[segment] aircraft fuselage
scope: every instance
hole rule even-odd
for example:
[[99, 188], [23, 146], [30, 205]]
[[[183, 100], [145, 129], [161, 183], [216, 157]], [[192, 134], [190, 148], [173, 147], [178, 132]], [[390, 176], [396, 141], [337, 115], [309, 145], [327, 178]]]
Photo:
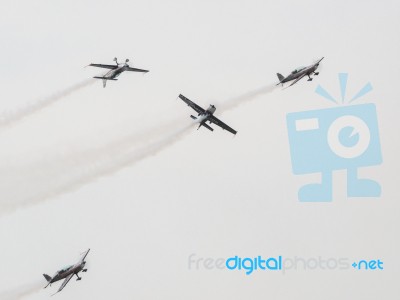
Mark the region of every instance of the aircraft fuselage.
[[126, 70], [128, 66], [127, 64], [120, 64], [119, 63], [118, 68], [111, 70], [103, 76], [111, 79], [113, 79], [119, 76], [122, 72], [126, 71]]
[[303, 69], [302, 69], [295, 73], [292, 73], [282, 80], [281, 83], [283, 83], [291, 81], [296, 79], [305, 74], [308, 75], [312, 74], [312, 73], [317, 69], [318, 65], [311, 65], [313, 66], [306, 67]]
[[298, 81], [305, 76], [308, 76], [308, 81], [312, 81], [311, 75], [318, 75], [319, 73], [320, 72], [315, 72], [318, 68], [320, 63], [324, 58], [323, 56], [319, 61], [309, 66], [296, 69], [293, 71], [286, 77], [285, 77], [279, 73], [277, 73], [278, 79], [279, 77], [279, 82], [277, 85], [285, 83], [290, 81], [295, 80], [291, 85], [295, 84]]
[[213, 115], [216, 110], [216, 107], [214, 105], [210, 105], [208, 109], [205, 112], [205, 113], [199, 115], [198, 120], [199, 123], [203, 123], [207, 121], [209, 117], [209, 116]]
[[[209, 120], [210, 116], [212, 116], [216, 110], [216, 108], [214, 105], [210, 105], [208, 109], [203, 113], [201, 113], [196, 117], [191, 115], [191, 118], [195, 120], [199, 125], [198, 129], [202, 126], [203, 126], [212, 131], [214, 130], [208, 125], [205, 123]], [[211, 124], [211, 121], [210, 122]]]
[[56, 273], [51, 279], [49, 282], [50, 284], [58, 281], [67, 277], [72, 274], [77, 274], [83, 270], [86, 262], [82, 262], [81, 264], [77, 265], [75, 265], [64, 271], [65, 270], [61, 270]]

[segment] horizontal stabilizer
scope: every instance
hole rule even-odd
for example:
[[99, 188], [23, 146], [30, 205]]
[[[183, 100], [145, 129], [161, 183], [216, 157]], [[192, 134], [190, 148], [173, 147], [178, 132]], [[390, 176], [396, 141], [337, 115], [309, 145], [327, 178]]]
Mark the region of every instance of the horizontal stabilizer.
[[214, 129], [205, 123], [202, 124], [202, 125], [211, 131], [215, 130]]
[[195, 120], [197, 119], [198, 118], [192, 115], [189, 116], [194, 120]]
[[99, 79], [108, 80], [112, 80], [116, 81], [119, 79], [112, 78], [102, 77], [96, 76], [92, 78]]

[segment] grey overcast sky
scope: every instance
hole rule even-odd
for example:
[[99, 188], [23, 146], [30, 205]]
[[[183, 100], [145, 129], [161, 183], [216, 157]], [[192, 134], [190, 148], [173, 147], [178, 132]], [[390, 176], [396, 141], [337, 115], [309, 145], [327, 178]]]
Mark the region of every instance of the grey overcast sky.
[[[211, 1], [127, 1], [2, 0], [0, 15], [0, 196], [0, 299], [46, 299], [58, 289], [59, 283], [44, 291], [43, 272], [53, 275], [56, 270], [77, 260], [80, 253], [90, 247], [92, 251], [88, 257], [88, 271], [80, 282], [71, 281], [57, 298], [62, 299], [340, 299], [399, 299], [399, 200], [399, 104], [398, 89], [400, 66], [400, 5], [398, 1], [316, 1], [215, 0]], [[356, 103], [376, 103], [383, 160], [381, 165], [360, 169], [360, 176], [380, 181], [383, 196], [376, 198], [346, 198], [346, 171], [334, 172], [334, 196], [332, 203], [299, 203], [296, 192], [304, 184], [319, 180], [318, 175], [296, 175], [292, 174], [286, 119], [286, 113], [335, 107], [314, 92], [318, 84], [340, 99], [338, 76], [341, 72], [349, 73], [347, 95], [353, 95], [369, 81], [374, 89]], [[191, 254], [198, 258], [273, 256], [353, 260], [380, 259], [384, 261], [384, 271], [322, 270], [258, 271], [247, 277], [242, 271], [189, 269], [188, 261]], [[213, 134], [204, 128], [198, 131], [188, 116], [194, 112], [176, 97], [181, 93], [206, 108], [211, 102], [217, 106], [216, 116], [238, 131], [236, 138], [215, 126]], [[149, 74], [125, 73], [103, 90], [101, 81], [86, 81], [103, 70], [83, 67], [91, 63], [110, 64], [115, 56], [121, 61], [128, 57], [133, 66], [150, 70]], [[320, 73], [311, 83], [303, 80], [287, 90], [279, 88], [251, 97], [259, 89], [268, 90], [277, 81], [276, 72], [287, 74], [296, 67], [309, 64], [323, 56]], [[226, 109], [237, 96], [241, 99], [236, 106]], [[74, 89], [77, 84], [86, 84], [81, 90]]]

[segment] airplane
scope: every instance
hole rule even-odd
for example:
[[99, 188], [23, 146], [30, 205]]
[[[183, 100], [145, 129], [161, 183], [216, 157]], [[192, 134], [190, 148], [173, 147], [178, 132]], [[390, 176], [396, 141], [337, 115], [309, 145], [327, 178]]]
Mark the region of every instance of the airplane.
[[52, 277], [46, 274], [43, 274], [48, 283], [44, 288], [46, 288], [53, 283], [58, 281], [62, 279], [64, 279], [63, 283], [61, 285], [58, 290], [54, 295], [58, 293], [63, 290], [63, 289], [68, 283], [74, 275], [77, 276], [77, 281], [82, 279], [83, 278], [79, 277], [79, 272], [87, 272], [87, 269], [85, 267], [86, 262], [85, 259], [88, 254], [90, 250], [89, 248], [85, 253], [84, 251], [82, 258], [76, 264], [68, 266], [56, 272], [54, 276]]
[[280, 82], [276, 85], [282, 84], [283, 87], [283, 83], [295, 80], [294, 82], [289, 85], [289, 87], [293, 85], [303, 78], [303, 77], [308, 76], [308, 81], [312, 81], [312, 79], [309, 75], [317, 75], [320, 73], [318, 72], [314, 72], [316, 71], [318, 67], [320, 62], [325, 58], [323, 56], [322, 58], [313, 64], [309, 66], [305, 67], [301, 67], [294, 70], [286, 77], [285, 77], [279, 73], [277, 73]]
[[118, 63], [116, 56], [114, 59], [116, 65], [96, 64], [91, 63], [88, 66], [110, 69], [107, 73], [102, 76], [95, 76], [92, 78], [101, 79], [103, 80], [103, 86], [105, 89], [107, 81], [108, 80], [117, 80], [116, 77], [118, 77], [121, 73], [125, 71], [142, 72], [146, 73], [150, 71], [146, 70], [134, 68], [133, 68], [128, 65], [129, 59], [125, 59], [125, 63]]
[[213, 115], [216, 110], [216, 108], [214, 105], [210, 105], [208, 109], [206, 110], [202, 108], [181, 94], [179, 96], [180, 100], [181, 99], [189, 106], [195, 110], [198, 114], [198, 118], [192, 115], [190, 117], [195, 120], [196, 120], [200, 123], [198, 129], [202, 126], [203, 126], [210, 130], [211, 131], [215, 130], [207, 124], [206, 125], [207, 120], [211, 125], [213, 123], [218, 126], [236, 135], [237, 131], [236, 131], [221, 121]]

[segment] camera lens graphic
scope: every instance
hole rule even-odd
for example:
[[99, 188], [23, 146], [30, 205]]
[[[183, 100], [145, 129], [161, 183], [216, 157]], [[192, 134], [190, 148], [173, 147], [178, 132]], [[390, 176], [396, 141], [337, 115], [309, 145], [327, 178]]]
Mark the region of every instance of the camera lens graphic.
[[363, 154], [367, 149], [370, 143], [370, 133], [369, 129], [367, 125], [363, 120], [358, 117], [350, 115], [346, 115], [336, 119], [330, 126], [328, 132], [328, 143], [330, 148], [337, 156], [345, 158], [354, 158], [359, 156]]

